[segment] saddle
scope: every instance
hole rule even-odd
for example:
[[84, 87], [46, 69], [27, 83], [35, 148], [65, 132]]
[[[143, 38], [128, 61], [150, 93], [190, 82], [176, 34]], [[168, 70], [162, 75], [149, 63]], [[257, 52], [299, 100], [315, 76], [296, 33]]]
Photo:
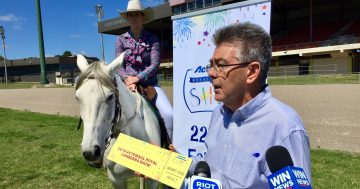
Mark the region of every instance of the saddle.
[[138, 85], [137, 86], [137, 90], [139, 94], [140, 94], [155, 104], [156, 99], [157, 95], [156, 89], [152, 86], [142, 87], [144, 86]]
[[161, 147], [166, 148], [164, 149], [169, 149], [169, 145], [172, 143], [166, 129], [164, 120], [155, 104], [157, 96], [157, 94], [156, 89], [152, 86], [142, 87], [144, 86], [138, 85], [137, 84], [137, 89], [138, 93], [142, 95], [145, 98], [147, 103], [151, 109], [154, 113], [159, 123], [161, 135]]

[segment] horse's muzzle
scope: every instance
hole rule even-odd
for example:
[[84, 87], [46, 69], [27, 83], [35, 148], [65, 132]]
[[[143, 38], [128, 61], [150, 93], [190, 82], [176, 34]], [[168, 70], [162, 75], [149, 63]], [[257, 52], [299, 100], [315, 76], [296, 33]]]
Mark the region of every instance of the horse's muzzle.
[[99, 159], [101, 154], [101, 150], [100, 146], [96, 145], [92, 151], [84, 151], [82, 152], [83, 156], [86, 160], [91, 162], [95, 161]]
[[103, 163], [100, 159], [99, 161], [97, 161], [89, 162], [88, 160], [87, 164], [92, 167], [99, 168], [101, 168], [103, 165]]

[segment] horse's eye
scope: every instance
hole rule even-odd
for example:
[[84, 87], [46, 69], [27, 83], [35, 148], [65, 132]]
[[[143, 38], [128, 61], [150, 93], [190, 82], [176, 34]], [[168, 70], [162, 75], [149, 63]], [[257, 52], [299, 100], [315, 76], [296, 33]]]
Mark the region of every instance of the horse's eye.
[[106, 101], [108, 102], [112, 100], [114, 95], [111, 95], [107, 97]]
[[75, 98], [77, 101], [80, 101], [78, 97], [76, 95]]

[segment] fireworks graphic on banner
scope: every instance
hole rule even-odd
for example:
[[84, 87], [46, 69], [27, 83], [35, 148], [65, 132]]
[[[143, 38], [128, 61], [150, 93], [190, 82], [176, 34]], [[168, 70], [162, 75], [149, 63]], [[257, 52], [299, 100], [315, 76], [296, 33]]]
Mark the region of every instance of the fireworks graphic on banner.
[[181, 42], [179, 41], [183, 42], [186, 37], [186, 41], [187, 40], [191, 37], [192, 31], [194, 27], [196, 24], [189, 18], [183, 18], [185, 19], [181, 19], [174, 22], [173, 31], [173, 35], [176, 41]]
[[224, 25], [226, 16], [229, 14], [228, 11], [220, 11], [222, 12], [217, 12], [210, 14], [205, 15], [205, 24], [206, 28], [210, 31]]
[[261, 13], [265, 16], [266, 15], [266, 11], [267, 7], [268, 6], [264, 5], [262, 6], [261, 7], [262, 11], [263, 9], [263, 13]]
[[200, 40], [197, 41], [198, 46], [205, 45], [207, 45], [209, 47], [211, 46], [210, 43], [207, 42], [208, 37], [212, 37], [208, 35], [211, 34], [206, 30], [202, 32], [202, 36], [201, 37], [202, 41]]

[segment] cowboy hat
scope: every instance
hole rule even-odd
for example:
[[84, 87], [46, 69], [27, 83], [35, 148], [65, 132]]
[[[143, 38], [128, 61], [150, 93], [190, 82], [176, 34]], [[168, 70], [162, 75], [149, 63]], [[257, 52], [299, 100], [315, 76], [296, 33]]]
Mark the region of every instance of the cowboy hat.
[[148, 7], [149, 8], [144, 9], [140, 1], [141, 0], [129, 0], [128, 4], [127, 9], [126, 11], [122, 12], [118, 10], [118, 13], [119, 11], [121, 17], [127, 20], [127, 13], [130, 12], [142, 12], [144, 15], [144, 24], [150, 22], [153, 18], [154, 13], [152, 8]]

